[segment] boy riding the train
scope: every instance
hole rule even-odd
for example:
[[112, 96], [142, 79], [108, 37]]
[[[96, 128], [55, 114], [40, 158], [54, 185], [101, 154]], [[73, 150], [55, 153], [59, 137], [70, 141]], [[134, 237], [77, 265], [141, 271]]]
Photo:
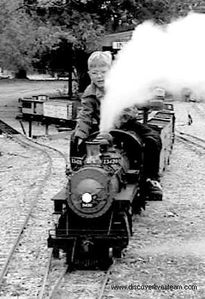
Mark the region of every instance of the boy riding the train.
[[[92, 133], [99, 130], [100, 114], [100, 110], [101, 102], [105, 94], [104, 86], [106, 73], [109, 71], [112, 63], [112, 55], [108, 52], [96, 51], [89, 56], [88, 63], [88, 71], [91, 81], [90, 85], [85, 90], [82, 96], [81, 105], [82, 103], [82, 108], [79, 114], [75, 131], [71, 138], [70, 151], [70, 155], [75, 155], [76, 150], [80, 147], [83, 141]], [[146, 187], [151, 197], [156, 194], [158, 199], [162, 200], [162, 189], [159, 180], [159, 160], [161, 148], [162, 147], [161, 140], [159, 133], [151, 128], [147, 125], [139, 123], [136, 118], [136, 115], [133, 114], [133, 110], [128, 108], [124, 110], [116, 127], [119, 129], [131, 130], [136, 131], [141, 138], [145, 145], [144, 152], [144, 172], [146, 179]]]

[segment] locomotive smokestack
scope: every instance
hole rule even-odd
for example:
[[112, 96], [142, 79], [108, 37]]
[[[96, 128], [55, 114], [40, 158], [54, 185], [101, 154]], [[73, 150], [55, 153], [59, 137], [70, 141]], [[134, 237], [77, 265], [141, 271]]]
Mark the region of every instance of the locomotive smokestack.
[[113, 144], [113, 139], [112, 135], [106, 132], [103, 132], [97, 135], [96, 139], [99, 143], [100, 147], [100, 152], [103, 153], [101, 152], [106, 152], [108, 149], [109, 146], [110, 148]]
[[98, 134], [95, 140], [99, 142], [101, 144], [109, 144], [107, 145], [111, 146], [113, 142], [113, 138], [112, 135], [106, 132], [101, 132], [103, 133]]
[[113, 143], [113, 137], [108, 133], [99, 133], [93, 141], [88, 141], [86, 142], [87, 156], [87, 162], [93, 162], [95, 159], [95, 162], [100, 161], [100, 154], [107, 151], [109, 147], [111, 147]]

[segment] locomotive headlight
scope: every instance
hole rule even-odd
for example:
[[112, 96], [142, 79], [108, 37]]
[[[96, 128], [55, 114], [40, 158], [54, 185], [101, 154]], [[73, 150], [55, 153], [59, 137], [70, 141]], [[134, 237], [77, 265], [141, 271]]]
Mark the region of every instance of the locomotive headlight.
[[89, 193], [86, 193], [82, 194], [82, 201], [85, 203], [90, 203], [92, 200], [92, 195]]

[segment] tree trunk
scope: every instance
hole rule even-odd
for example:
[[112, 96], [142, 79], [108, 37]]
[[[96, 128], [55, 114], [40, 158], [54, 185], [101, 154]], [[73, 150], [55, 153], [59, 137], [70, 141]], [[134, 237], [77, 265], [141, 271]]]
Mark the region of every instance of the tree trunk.
[[28, 79], [26, 70], [22, 69], [19, 69], [15, 74], [15, 78], [18, 79]]
[[88, 85], [89, 83], [90, 85], [90, 80], [89, 76], [87, 72], [88, 71], [87, 66], [87, 62], [89, 55], [82, 50], [76, 50], [75, 53], [75, 60], [74, 62], [76, 70], [77, 70], [79, 82], [79, 92], [83, 92]]

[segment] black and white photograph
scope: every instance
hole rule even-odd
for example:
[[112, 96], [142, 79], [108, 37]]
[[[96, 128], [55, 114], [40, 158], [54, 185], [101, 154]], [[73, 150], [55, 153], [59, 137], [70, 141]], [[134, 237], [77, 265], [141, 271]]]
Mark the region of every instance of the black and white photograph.
[[0, 299], [205, 299], [205, 60], [205, 0], [0, 0]]

